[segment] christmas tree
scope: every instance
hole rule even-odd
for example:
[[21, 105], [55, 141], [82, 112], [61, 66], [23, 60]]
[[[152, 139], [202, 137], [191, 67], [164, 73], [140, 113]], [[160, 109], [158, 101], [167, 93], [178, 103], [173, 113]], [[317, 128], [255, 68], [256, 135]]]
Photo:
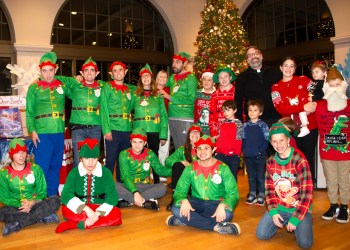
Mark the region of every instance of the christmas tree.
[[241, 72], [247, 68], [246, 60], [246, 50], [249, 44], [246, 37], [246, 33], [242, 25], [241, 19], [238, 13], [238, 10], [231, 0], [207, 0], [204, 9], [201, 13], [202, 20], [200, 29], [195, 43], [198, 47], [198, 52], [196, 53], [194, 70], [198, 78], [200, 78], [202, 71], [206, 69], [210, 69], [214, 71], [219, 67], [229, 67], [237, 74]]

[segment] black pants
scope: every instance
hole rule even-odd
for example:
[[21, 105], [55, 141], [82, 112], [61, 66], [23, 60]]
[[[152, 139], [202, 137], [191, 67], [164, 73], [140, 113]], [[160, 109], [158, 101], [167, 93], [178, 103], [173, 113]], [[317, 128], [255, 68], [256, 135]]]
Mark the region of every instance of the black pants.
[[312, 129], [309, 134], [303, 137], [295, 137], [298, 149], [303, 152], [303, 153], [307, 159], [309, 164], [313, 182], [315, 185], [316, 179], [316, 173], [315, 160], [316, 148], [318, 136], [318, 130], [316, 129]]
[[60, 206], [60, 200], [58, 196], [51, 196], [46, 199], [35, 204], [31, 209], [29, 213], [20, 212], [17, 207], [5, 206], [0, 209], [0, 221], [4, 221], [5, 223], [12, 222], [18, 222], [21, 228], [37, 223], [41, 219], [48, 216], [53, 213], [57, 211]]
[[172, 168], [172, 180], [171, 185], [172, 189], [175, 189], [179, 179], [180, 179], [182, 173], [185, 168], [185, 167], [181, 162], [178, 162], [174, 163], [174, 164]]
[[[152, 150], [156, 155], [158, 158], [159, 145], [160, 141], [159, 137], [159, 133], [156, 133], [151, 132], [147, 133], [147, 140], [148, 148]], [[160, 181], [159, 175], [152, 169], [154, 183], [159, 183]]]

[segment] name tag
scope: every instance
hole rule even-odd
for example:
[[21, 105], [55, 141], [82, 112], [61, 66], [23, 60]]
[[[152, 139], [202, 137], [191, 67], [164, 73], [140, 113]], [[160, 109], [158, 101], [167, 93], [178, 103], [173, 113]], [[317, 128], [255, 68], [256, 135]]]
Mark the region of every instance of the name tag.
[[345, 134], [338, 135], [334, 135], [326, 134], [324, 140], [325, 144], [329, 144], [338, 145], [346, 144], [347, 142], [347, 135]]

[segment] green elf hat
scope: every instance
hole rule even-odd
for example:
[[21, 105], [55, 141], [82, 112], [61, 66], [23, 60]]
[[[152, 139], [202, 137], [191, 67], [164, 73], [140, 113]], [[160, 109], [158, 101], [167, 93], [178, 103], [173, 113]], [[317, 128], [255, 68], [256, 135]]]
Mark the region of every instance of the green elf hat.
[[272, 125], [269, 132], [269, 140], [271, 140], [271, 136], [275, 134], [283, 134], [287, 136], [289, 138], [291, 136], [285, 125], [282, 123], [279, 122], [277, 123], [272, 124]]
[[114, 61], [110, 67], [110, 72], [112, 72], [114, 66], [120, 65], [121, 66], [124, 68], [124, 72], [126, 69], [126, 65], [123, 63], [119, 61], [115, 61], [115, 63]]
[[95, 69], [95, 71], [98, 71], [98, 67], [96, 62], [90, 57], [88, 57], [90, 58], [86, 60], [82, 66], [82, 70], [83, 72], [85, 68], [89, 66], [93, 66]]
[[18, 152], [23, 151], [27, 152], [27, 148], [25, 142], [23, 140], [16, 138], [12, 140], [11, 140], [9, 144], [9, 154], [10, 158], [13, 158], [13, 155]]
[[79, 142], [78, 143], [78, 148], [80, 151], [80, 157], [87, 158], [98, 158], [100, 154], [99, 143], [99, 142], [97, 139], [93, 138], [88, 138], [83, 141]]
[[141, 69], [139, 74], [140, 78], [143, 74], [149, 73], [152, 77], [152, 72], [150, 67], [148, 63], [142, 68]]
[[216, 70], [216, 71], [213, 77], [213, 81], [216, 83], [219, 83], [218, 77], [219, 79], [219, 75], [221, 72], [225, 72], [229, 73], [230, 77], [231, 75], [231, 82], [235, 81], [237, 77], [236, 76], [230, 68], [226, 67], [227, 68], [223, 68]]
[[189, 133], [193, 131], [195, 131], [202, 132], [202, 131], [201, 127], [197, 124], [194, 124], [189, 128], [188, 133]]
[[49, 52], [47, 53], [46, 53], [41, 57], [39, 65], [40, 69], [45, 66], [48, 65], [53, 66], [51, 67], [57, 68], [57, 63], [56, 65], [57, 57], [57, 56], [55, 52]]
[[147, 141], [147, 135], [145, 131], [142, 127], [137, 128], [133, 129], [133, 130], [130, 136], [130, 140], [137, 138], [142, 140]]
[[176, 59], [181, 61], [184, 62], [188, 61], [190, 57], [190, 54], [189, 54], [185, 52], [179, 52], [173, 56], [173, 60]]
[[215, 139], [214, 139], [211, 137], [207, 135], [203, 135], [198, 141], [194, 143], [195, 147], [197, 147], [204, 144], [210, 145], [211, 147], [215, 147], [216, 145]]

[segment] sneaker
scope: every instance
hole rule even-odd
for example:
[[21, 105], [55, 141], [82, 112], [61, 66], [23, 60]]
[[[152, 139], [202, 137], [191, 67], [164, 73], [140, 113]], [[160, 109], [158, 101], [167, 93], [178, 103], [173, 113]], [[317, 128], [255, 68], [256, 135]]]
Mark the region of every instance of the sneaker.
[[158, 203], [158, 201], [156, 200], [146, 200], [142, 205], [143, 208], [149, 209], [157, 211], [160, 210]]
[[256, 206], [261, 206], [261, 207], [265, 205], [265, 198], [260, 196], [259, 196], [256, 202]]
[[124, 200], [119, 200], [117, 206], [119, 208], [124, 208], [132, 206], [131, 205], [131, 203], [123, 199]]
[[348, 223], [349, 221], [349, 210], [347, 205], [340, 205], [339, 213], [336, 219], [337, 222], [340, 223]]
[[322, 219], [327, 220], [331, 220], [336, 217], [338, 216], [339, 210], [338, 204], [331, 204], [331, 205], [328, 211], [326, 212], [322, 215]]
[[181, 220], [180, 220], [176, 217], [173, 215], [169, 215], [166, 220], [166, 224], [169, 226], [183, 226], [187, 224], [182, 223]]
[[303, 137], [309, 134], [310, 132], [310, 131], [307, 126], [302, 126], [300, 129], [300, 134], [299, 132], [298, 137]]
[[58, 223], [59, 221], [59, 219], [57, 215], [55, 214], [57, 213], [54, 213], [50, 215], [45, 217], [40, 220], [41, 223]]
[[256, 196], [252, 195], [253, 194], [248, 194], [247, 199], [245, 202], [245, 204], [251, 205], [256, 203], [257, 201]]
[[223, 223], [219, 223], [218, 226], [218, 233], [223, 234], [239, 235], [241, 232], [240, 226], [236, 223], [233, 223], [225, 222]]
[[8, 222], [10, 223], [5, 223], [3, 227], [2, 234], [4, 236], [8, 235], [16, 231], [19, 231], [21, 228], [19, 224], [19, 222]]
[[172, 199], [170, 203], [167, 205], [166, 209], [167, 211], [171, 211], [173, 204], [174, 200]]

